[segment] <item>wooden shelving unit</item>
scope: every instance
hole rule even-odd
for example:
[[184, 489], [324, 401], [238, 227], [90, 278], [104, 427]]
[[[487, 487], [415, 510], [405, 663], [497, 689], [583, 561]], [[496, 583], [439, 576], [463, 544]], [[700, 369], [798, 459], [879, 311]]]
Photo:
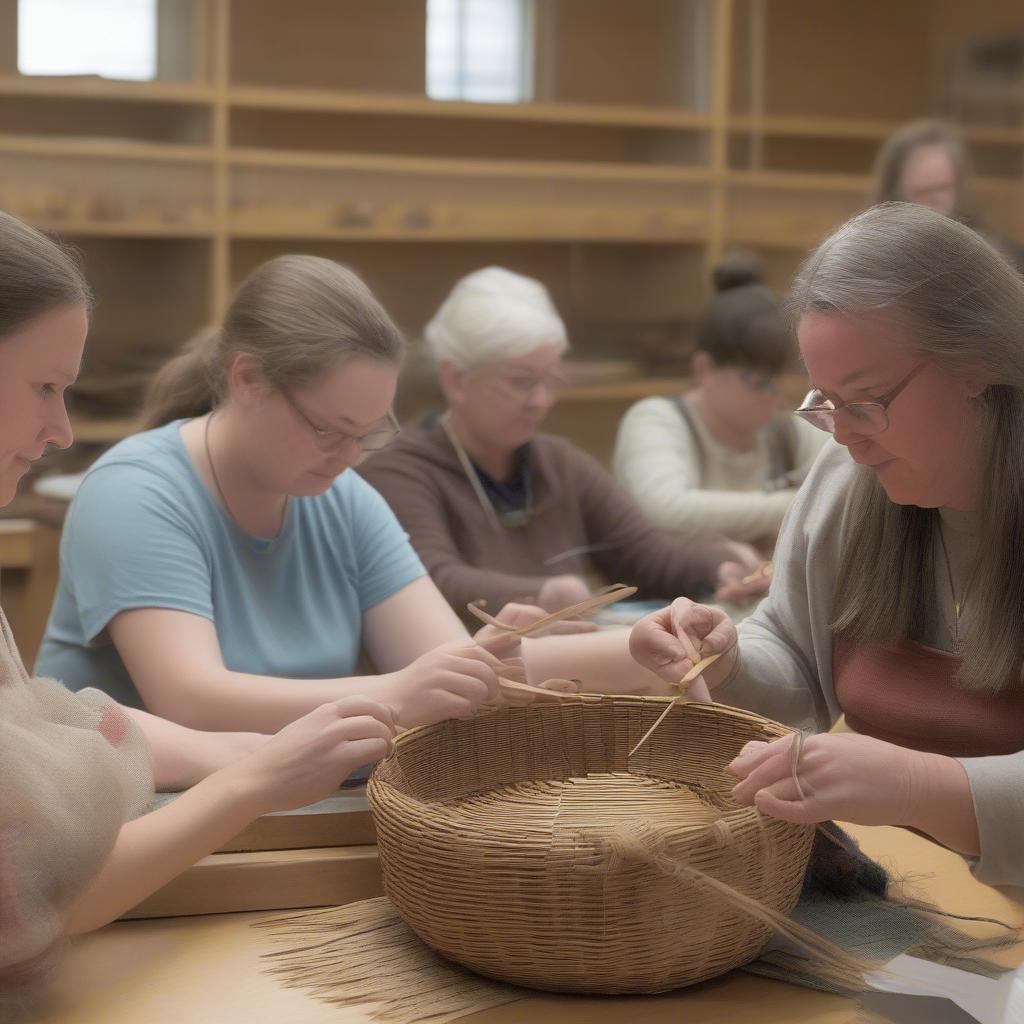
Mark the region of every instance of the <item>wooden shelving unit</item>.
[[[171, 353], [189, 333], [220, 314], [235, 283], [262, 260], [284, 251], [311, 251], [345, 261], [360, 270], [413, 340], [457, 276], [488, 263], [501, 263], [546, 280], [583, 357], [637, 357], [636, 377], [580, 387], [565, 399], [576, 404], [618, 403], [679, 385], [688, 328], [707, 295], [707, 269], [732, 245], [763, 251], [772, 285], [783, 288], [804, 251], [866, 202], [870, 157], [880, 141], [906, 118], [944, 112], [937, 72], [963, 38], [1012, 29], [1020, 21], [1016, 0], [903, 0], [633, 0], [536, 0], [533, 101], [516, 105], [438, 101], [425, 97], [425, 1], [419, 0], [188, 0], [166, 5], [162, 16], [185, 19], [160, 47], [158, 81], [143, 83], [21, 77], [12, 51], [17, 0], [0, 0], [0, 101], [0, 205], [80, 245], [99, 294], [89, 369], [96, 373], [145, 372]], [[1024, 242], [1024, 121], [963, 125], [978, 160], [978, 211], [1007, 237]], [[129, 409], [80, 409], [87, 439], [103, 444], [133, 425]]]

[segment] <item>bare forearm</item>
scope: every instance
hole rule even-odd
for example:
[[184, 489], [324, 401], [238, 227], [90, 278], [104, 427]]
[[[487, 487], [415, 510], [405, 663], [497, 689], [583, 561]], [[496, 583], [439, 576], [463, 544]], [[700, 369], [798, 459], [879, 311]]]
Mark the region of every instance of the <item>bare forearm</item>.
[[123, 826], [107, 861], [66, 920], [65, 931], [68, 936], [93, 930], [115, 919], [166, 884], [187, 868], [222, 845], [262, 812], [255, 797], [237, 778], [218, 773], [201, 782], [170, 803]]
[[581, 634], [559, 635], [524, 641], [523, 651], [529, 682], [536, 685], [550, 678], [579, 679], [583, 691], [622, 694], [667, 694], [676, 692], [653, 673], [639, 665], [631, 656], [628, 645], [629, 629], [616, 629]]
[[177, 791], [186, 789], [238, 758], [250, 752], [265, 739], [264, 735], [253, 732], [209, 732], [196, 730], [137, 709], [125, 708], [125, 712], [135, 721], [146, 737], [152, 753], [155, 785], [158, 791]]
[[944, 846], [963, 854], [975, 856], [981, 851], [977, 818], [967, 773], [961, 764], [953, 758], [934, 754], [920, 754], [921, 768], [912, 818], [907, 824], [931, 836]]
[[202, 685], [180, 690], [169, 687], [167, 693], [159, 695], [144, 694], [148, 705], [161, 716], [195, 730], [236, 730], [263, 733], [273, 733], [323, 704], [351, 695], [365, 695], [389, 704], [390, 675], [364, 676], [319, 680], [306, 680], [250, 675], [222, 670], [211, 678], [203, 678]]

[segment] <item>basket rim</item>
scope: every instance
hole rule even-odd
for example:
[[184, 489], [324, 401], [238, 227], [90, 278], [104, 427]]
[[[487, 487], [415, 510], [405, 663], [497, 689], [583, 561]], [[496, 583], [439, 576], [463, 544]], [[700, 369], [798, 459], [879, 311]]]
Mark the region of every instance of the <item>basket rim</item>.
[[[689, 701], [680, 705], [701, 714], [713, 711], [738, 721], [746, 721], [751, 724], [766, 725], [778, 730], [778, 738], [801, 731], [796, 728], [766, 717], [750, 710], [718, 702]], [[509, 710], [530, 711], [553, 705], [535, 703], [518, 707], [506, 706], [489, 709], [468, 719], [449, 719], [427, 725], [413, 727], [395, 736], [393, 751], [377, 764], [388, 763], [398, 756], [401, 747], [415, 738], [432, 731], [439, 731], [452, 721], [471, 722], [475, 718], [483, 718]], [[679, 697], [670, 695], [626, 694], [609, 694], [581, 692], [573, 694], [565, 694], [558, 700], [558, 704], [584, 703], [593, 705], [610, 703], [666, 705], [675, 701]]]
[[[409, 743], [442, 730], [451, 723], [446, 721], [408, 730], [396, 739], [394, 751], [376, 766], [367, 784], [367, 794], [374, 817], [386, 812], [391, 819], [397, 816], [416, 823], [419, 829], [433, 819], [441, 818], [450, 823], [453, 817], [445, 812], [445, 806], [458, 799], [455, 795], [422, 796], [403, 788], [383, 775], [396, 766], [402, 750]], [[714, 714], [761, 728], [780, 737], [798, 731], [752, 711], [723, 704], [691, 702], [682, 706], [695, 715]], [[596, 703], [642, 706], [646, 704], [664, 706], [676, 698], [660, 695], [569, 695], [599, 698]], [[706, 822], [675, 822], [669, 831], [683, 844], [702, 842], [711, 826]], [[718, 810], [718, 819], [731, 828], [764, 817], [752, 806], [737, 805]], [[507, 849], [507, 839], [502, 828], [489, 835], [474, 834], [474, 845], [478, 848]], [[777, 819], [761, 820], [762, 827], [785, 834], [800, 827]], [[632, 772], [627, 769], [616, 773], [656, 781], [675, 782], [649, 772]], [[539, 827], [534, 838], [539, 846], [550, 845], [551, 832]], [[518, 708], [498, 709], [490, 714], [506, 711], [528, 711], [540, 707], [536, 704]], [[501, 786], [482, 786], [472, 793], [495, 792]], [[523, 829], [520, 834], [522, 842], [534, 829]], [[534, 846], [531, 842], [523, 844], [522, 849]], [[472, 719], [458, 721], [469, 725]]]

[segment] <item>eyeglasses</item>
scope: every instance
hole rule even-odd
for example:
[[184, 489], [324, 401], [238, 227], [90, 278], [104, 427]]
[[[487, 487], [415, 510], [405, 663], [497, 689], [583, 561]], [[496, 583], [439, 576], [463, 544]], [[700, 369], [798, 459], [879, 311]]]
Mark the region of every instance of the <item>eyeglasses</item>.
[[307, 425], [313, 433], [319, 446], [325, 450], [339, 450], [347, 444], [354, 444], [363, 452], [382, 450], [395, 440], [401, 429], [393, 414], [389, 411], [383, 424], [370, 430], [366, 434], [359, 436], [336, 430], [325, 430], [317, 426], [301, 408], [285, 387], [280, 392], [290, 407]]
[[539, 376], [522, 374], [489, 372], [489, 375], [499, 388], [511, 396], [521, 400], [525, 400], [532, 396], [538, 387], [543, 387], [548, 395], [557, 395], [568, 383], [565, 377], [556, 373], [548, 374]]
[[886, 395], [877, 401], [864, 402], [836, 403], [826, 397], [822, 391], [814, 389], [809, 392], [796, 413], [814, 426], [829, 433], [834, 433], [836, 416], [841, 413], [849, 414], [856, 434], [868, 436], [884, 432], [889, 426], [888, 409], [894, 400], [927, 365], [926, 361], [919, 364]]

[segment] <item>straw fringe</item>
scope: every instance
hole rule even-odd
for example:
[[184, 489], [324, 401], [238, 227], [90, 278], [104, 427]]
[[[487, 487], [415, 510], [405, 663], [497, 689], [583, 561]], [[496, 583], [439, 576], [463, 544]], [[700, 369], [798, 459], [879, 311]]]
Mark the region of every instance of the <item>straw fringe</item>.
[[[357, 1009], [381, 1024], [447, 1024], [477, 1012], [531, 997], [529, 990], [484, 979], [441, 958], [411, 931], [385, 896], [345, 906], [297, 913], [254, 923], [268, 935], [272, 949], [263, 956], [270, 973], [280, 978], [287, 987], [304, 989], [323, 1002]], [[625, 828], [599, 842], [600, 859], [589, 870], [611, 873], [638, 858], [675, 877], [712, 888], [724, 898], [795, 943], [807, 956], [772, 949], [769, 959], [749, 965], [757, 972], [827, 990], [841, 990], [853, 995], [863, 989], [863, 971], [878, 969], [878, 961], [846, 953], [818, 934], [777, 913], [672, 855], [663, 838], [647, 824], [640, 828]], [[1006, 969], [974, 955], [980, 951], [1013, 946], [1019, 930], [992, 918], [1011, 934], [979, 939], [937, 922], [927, 940], [908, 949], [911, 954], [989, 977], [996, 977]], [[887, 904], [893, 909], [959, 919], [925, 902], [903, 901]], [[862, 1006], [862, 1022], [876, 1019]], [[762, 962], [770, 968], [766, 973], [755, 970]]]
[[850, 991], [864, 989], [864, 973], [883, 969], [881, 961], [848, 953], [813, 931], [804, 927], [778, 911], [712, 876], [673, 854], [666, 836], [645, 822], [621, 825], [602, 840], [605, 858], [596, 870], [609, 872], [619, 870], [630, 862], [650, 863], [665, 875], [686, 883], [695, 884], [711, 889], [736, 908], [788, 940], [804, 951], [813, 962], [815, 973], [823, 980]]
[[255, 927], [266, 930], [275, 948], [263, 956], [273, 965], [267, 969], [289, 987], [306, 989], [318, 999], [332, 1004], [362, 1009], [372, 1020], [397, 1024], [445, 1024], [473, 1013], [522, 999], [529, 994], [524, 990], [484, 979], [439, 958], [404, 924], [386, 896], [345, 906], [291, 915], [258, 922]]

